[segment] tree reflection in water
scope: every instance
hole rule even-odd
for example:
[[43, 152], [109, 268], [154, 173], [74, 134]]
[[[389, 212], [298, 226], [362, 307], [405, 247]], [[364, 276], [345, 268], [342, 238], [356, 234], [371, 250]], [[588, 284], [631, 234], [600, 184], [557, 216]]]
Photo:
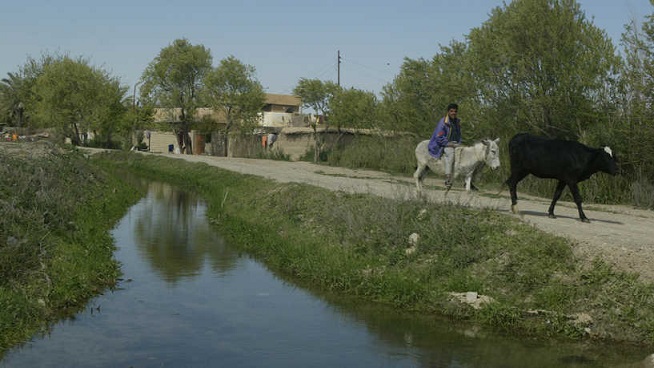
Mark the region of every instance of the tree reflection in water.
[[144, 202], [142, 212], [137, 218], [135, 226], [135, 237], [139, 251], [150, 263], [154, 271], [169, 283], [175, 283], [184, 277], [192, 277], [199, 274], [203, 266], [207, 261], [216, 274], [224, 274], [234, 269], [238, 255], [235, 251], [226, 245], [223, 240], [210, 226], [206, 217], [206, 204], [195, 194], [178, 189], [164, 183], [152, 182], [149, 186], [148, 194]]

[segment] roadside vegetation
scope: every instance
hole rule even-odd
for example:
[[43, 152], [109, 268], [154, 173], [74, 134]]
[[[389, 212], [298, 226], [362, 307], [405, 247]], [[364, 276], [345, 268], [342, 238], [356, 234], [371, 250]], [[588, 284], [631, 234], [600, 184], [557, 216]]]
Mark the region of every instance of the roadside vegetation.
[[114, 244], [108, 232], [129, 206], [141, 195], [120, 180], [97, 169], [80, 153], [46, 142], [28, 144], [0, 142], [0, 255], [0, 357], [11, 347], [28, 339], [38, 333], [47, 333], [50, 324], [64, 317], [72, 315], [85, 306], [89, 299], [115, 285], [120, 272], [118, 265], [113, 258]]
[[[257, 177], [240, 175], [203, 164], [193, 164], [168, 158], [119, 153], [98, 156], [98, 164], [112, 171], [125, 170], [154, 179], [167, 181], [198, 193], [209, 202], [208, 216], [212, 222], [233, 244], [256, 257], [272, 269], [299, 283], [392, 306], [405, 311], [440, 314], [527, 336], [593, 340], [654, 345], [654, 286], [640, 281], [637, 275], [619, 272], [600, 260], [581, 260], [574, 257], [569, 243], [562, 238], [546, 234], [516, 220], [489, 210], [477, 210], [455, 205], [432, 204], [405, 198], [390, 200], [368, 195], [352, 195], [299, 184], [280, 184]], [[458, 298], [468, 292], [478, 293], [479, 310]], [[420, 235], [417, 245], [412, 247], [408, 241], [412, 233]]]

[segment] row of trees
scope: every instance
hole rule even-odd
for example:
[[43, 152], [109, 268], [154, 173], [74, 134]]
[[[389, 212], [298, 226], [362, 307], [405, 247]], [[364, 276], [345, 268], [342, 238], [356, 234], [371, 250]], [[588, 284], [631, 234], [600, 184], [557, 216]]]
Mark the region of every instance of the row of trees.
[[[343, 89], [332, 82], [301, 78], [294, 90], [306, 106], [326, 117], [326, 122], [337, 127], [376, 128], [414, 133], [418, 137], [428, 137], [449, 102], [459, 102], [466, 140], [488, 137], [508, 138], [519, 131], [579, 140], [591, 145], [610, 144], [621, 156], [623, 168], [654, 178], [654, 149], [651, 143], [654, 136], [654, 118], [651, 107], [654, 90], [654, 16], [648, 16], [643, 24], [626, 24], [620, 53], [606, 33], [588, 20], [576, 0], [515, 0], [493, 10], [486, 21], [467, 35], [464, 41], [453, 40], [449, 45], [442, 45], [432, 59], [406, 59], [395, 79], [384, 88], [379, 97], [370, 92], [354, 89]], [[180, 145], [190, 151], [189, 130], [197, 107], [211, 107], [222, 112], [223, 121], [214, 122], [228, 133], [234, 130], [251, 131], [263, 103], [264, 93], [253, 68], [232, 57], [223, 60], [214, 69], [210, 51], [201, 45], [194, 45], [182, 38], [166, 46], [144, 71], [141, 81], [139, 115], [135, 116], [124, 87], [102, 70], [89, 66], [85, 60], [48, 56], [39, 61], [29, 60], [19, 73], [9, 75], [0, 85], [0, 108], [4, 122], [15, 125], [58, 126], [68, 136], [77, 138], [79, 132], [94, 131], [108, 144], [116, 132], [130, 131], [135, 122], [147, 122], [142, 111], [155, 106], [181, 109], [181, 124], [174, 126]]]
[[[154, 107], [163, 107], [180, 111], [180, 122], [171, 124], [180, 145], [188, 153], [193, 152], [189, 132], [193, 124], [202, 124], [208, 129], [222, 127], [227, 133], [237, 126], [241, 129], [253, 127], [264, 103], [264, 93], [261, 84], [256, 80], [254, 68], [243, 64], [232, 56], [221, 61], [218, 67], [213, 68], [211, 53], [203, 46], [194, 46], [183, 38], [162, 49], [159, 55], [146, 68], [140, 82], [141, 104], [136, 104], [136, 90], [132, 96], [128, 96], [129, 89], [103, 70], [92, 66], [84, 58], [73, 59], [68, 56], [46, 55], [39, 60], [31, 59], [16, 73], [9, 73], [0, 86], [0, 108], [3, 112], [3, 123], [11, 126], [35, 128], [54, 128], [76, 145], [92, 144], [107, 147], [132, 144], [131, 139], [134, 132], [146, 127], [152, 122]], [[210, 107], [223, 112], [224, 120], [199, 122], [194, 120], [196, 110], [200, 107]], [[94, 142], [87, 141], [87, 133], [93, 133]], [[205, 126], [214, 123], [214, 128]]]

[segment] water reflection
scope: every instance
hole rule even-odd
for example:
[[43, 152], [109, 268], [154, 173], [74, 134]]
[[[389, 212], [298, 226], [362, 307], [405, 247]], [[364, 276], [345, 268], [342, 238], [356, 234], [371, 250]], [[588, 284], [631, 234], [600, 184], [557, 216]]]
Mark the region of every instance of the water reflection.
[[149, 260], [153, 270], [169, 283], [175, 283], [184, 277], [196, 276], [201, 272], [204, 262], [208, 260], [213, 270], [219, 274], [223, 274], [234, 268], [237, 255], [235, 251], [225, 245], [223, 241], [210, 227], [205, 218], [206, 207], [203, 201], [192, 193], [175, 189], [167, 184], [159, 183], [150, 183], [147, 197], [141, 206], [139, 213], [135, 215], [134, 236], [136, 244], [143, 257]]

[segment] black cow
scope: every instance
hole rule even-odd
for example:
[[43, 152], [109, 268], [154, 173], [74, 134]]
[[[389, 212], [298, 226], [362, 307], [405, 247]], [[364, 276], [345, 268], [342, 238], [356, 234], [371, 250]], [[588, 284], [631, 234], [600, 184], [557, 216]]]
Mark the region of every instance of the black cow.
[[511, 208], [513, 213], [518, 213], [516, 188], [518, 183], [529, 174], [542, 178], [552, 178], [558, 181], [548, 212], [549, 218], [556, 218], [554, 211], [555, 204], [560, 197], [565, 186], [569, 187], [578, 209], [580, 220], [584, 222], [590, 222], [582, 210], [582, 201], [577, 184], [591, 177], [594, 173], [601, 171], [615, 176], [618, 171], [617, 163], [609, 147], [597, 148], [590, 148], [578, 142], [533, 136], [525, 133], [521, 133], [514, 136], [509, 143], [509, 149], [511, 174], [506, 183], [509, 187], [512, 204]]

